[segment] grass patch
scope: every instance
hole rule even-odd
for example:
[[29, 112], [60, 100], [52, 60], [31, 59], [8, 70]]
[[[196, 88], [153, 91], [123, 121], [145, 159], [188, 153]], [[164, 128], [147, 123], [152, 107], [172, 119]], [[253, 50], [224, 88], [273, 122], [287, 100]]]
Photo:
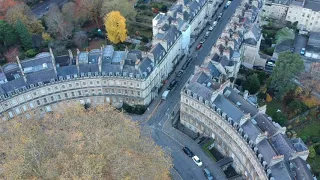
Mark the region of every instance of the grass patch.
[[[318, 121], [311, 121], [313, 122], [309, 124], [302, 127], [297, 128], [294, 130], [296, 130], [299, 137], [307, 137], [316, 136], [320, 136], [320, 122]], [[320, 164], [320, 161], [319, 162]]]
[[281, 101], [275, 100], [270, 101], [272, 102], [267, 103], [267, 108], [266, 113], [270, 116], [272, 117], [277, 111], [279, 108], [283, 113], [282, 105]]
[[320, 155], [316, 155], [313, 159], [309, 158], [308, 157], [307, 161], [310, 165], [312, 168], [312, 170], [315, 174], [315, 172], [318, 173], [320, 172]]
[[202, 147], [201, 147], [204, 152], [215, 162], [218, 161], [216, 159], [211, 153], [208, 149], [207, 147], [211, 145], [214, 141], [212, 138], [211, 140], [206, 143], [207, 144], [202, 145]]

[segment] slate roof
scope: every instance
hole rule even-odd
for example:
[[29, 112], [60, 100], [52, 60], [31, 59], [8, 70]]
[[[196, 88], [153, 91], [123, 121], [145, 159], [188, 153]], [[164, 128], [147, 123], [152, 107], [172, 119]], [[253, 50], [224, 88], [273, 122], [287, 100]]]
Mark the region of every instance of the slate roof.
[[267, 115], [263, 114], [260, 114], [260, 113], [254, 117], [255, 121], [257, 122], [257, 126], [264, 132], [267, 132], [268, 133], [268, 137], [273, 136], [276, 132], [277, 134], [277, 128], [274, 126], [272, 121], [268, 119]]
[[49, 80], [55, 79], [57, 78], [55, 73], [53, 69], [48, 69], [50, 70], [46, 70], [32, 73], [26, 75], [27, 83], [30, 84], [37, 84], [38, 82], [47, 83], [51, 81]]
[[162, 58], [163, 58], [166, 52], [163, 46], [159, 43], [155, 45], [150, 51], [152, 53], [154, 57], [155, 62], [159, 62], [161, 59]]
[[210, 62], [209, 62], [206, 67], [207, 68], [209, 69], [212, 76], [214, 77], [218, 77], [222, 74], [221, 73], [216, 67], [217, 66], [215, 66]]
[[301, 139], [302, 138], [295, 138], [291, 139], [291, 141], [294, 147], [297, 152], [307, 151], [308, 149], [308, 148]]
[[272, 175], [275, 179], [288, 180], [294, 180], [290, 173], [290, 170], [284, 161], [282, 161], [274, 165], [269, 169], [271, 169], [271, 173]]
[[279, 133], [279, 134], [276, 135], [272, 137], [271, 138], [272, 143], [275, 149], [279, 154], [284, 155], [286, 161], [287, 160], [292, 156], [292, 155], [295, 151], [294, 148], [291, 143], [290, 143], [288, 138], [284, 135]]
[[8, 83], [1, 84], [2, 89], [7, 93], [8, 92], [16, 90], [14, 89], [19, 89], [25, 86], [27, 86], [27, 84], [22, 77], [15, 79], [11, 81], [6, 82]]
[[247, 120], [241, 127], [243, 130], [248, 136], [248, 138], [254, 142], [255, 142], [256, 139], [260, 133], [262, 133], [260, 129], [256, 126], [254, 124], [255, 121], [253, 120]]
[[218, 95], [216, 99], [212, 102], [216, 105], [216, 107], [221, 109], [224, 112], [236, 122], [239, 123], [241, 118], [244, 116], [244, 113], [239, 109], [235, 106], [228, 100], [222, 95]]
[[75, 65], [68, 65], [70, 66], [65, 66], [58, 68], [57, 69], [57, 74], [59, 78], [59, 76], [66, 77], [68, 75], [77, 75], [78, 73], [77, 66]]
[[274, 51], [277, 53], [283, 52], [285, 51], [289, 51], [290, 49], [290, 48], [294, 47], [294, 40], [285, 40], [283, 41], [277, 45], [276, 46]]
[[305, 161], [299, 157], [293, 158], [295, 159], [290, 160], [290, 168], [294, 173], [294, 175], [295, 179], [308, 180], [314, 180], [313, 176], [310, 170], [307, 166]]
[[271, 145], [269, 141], [265, 138], [266, 139], [261, 140], [257, 145], [259, 153], [263, 156], [263, 160], [265, 160], [268, 164], [269, 165], [273, 157], [277, 156], [278, 155]]
[[61, 67], [70, 65], [72, 63], [70, 57], [67, 55], [63, 55], [65, 56], [61, 56], [55, 57], [55, 61], [58, 66]]
[[320, 11], [320, 1], [318, 0], [305, 0], [304, 7], [305, 8], [310, 9], [317, 12]]
[[308, 44], [309, 46], [318, 47], [319, 49], [320, 45], [320, 33], [318, 32], [309, 32]]
[[271, 0], [271, 2], [278, 4], [286, 5], [290, 5], [292, 1], [293, 0]]

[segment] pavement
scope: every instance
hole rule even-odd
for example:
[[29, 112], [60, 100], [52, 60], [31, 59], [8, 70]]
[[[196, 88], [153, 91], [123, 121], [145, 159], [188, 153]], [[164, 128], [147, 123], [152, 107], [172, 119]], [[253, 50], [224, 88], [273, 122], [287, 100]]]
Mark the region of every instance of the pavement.
[[[170, 92], [166, 100], [162, 100], [161, 94], [165, 91], [172, 80], [175, 79], [175, 75], [182, 67], [185, 62], [189, 57], [185, 56], [177, 66], [168, 79], [168, 83], [163, 86], [159, 93], [159, 96], [155, 98], [149, 106], [148, 110], [142, 115], [130, 115], [132, 119], [140, 123], [141, 126], [149, 126], [152, 130], [152, 137], [159, 146], [163, 147], [166, 151], [170, 152], [173, 162], [174, 167], [171, 171], [174, 179], [196, 179], [198, 180], [205, 179], [203, 168], [206, 167], [211, 171], [215, 179], [222, 180], [226, 179], [226, 178], [222, 170], [212, 161], [208, 155], [204, 153], [199, 145], [193, 140], [178, 130], [172, 127], [172, 124], [170, 118], [172, 113], [177, 114], [180, 107], [180, 93], [182, 88], [191, 75], [193, 74], [195, 65], [199, 65], [202, 64], [205, 58], [221, 34], [227, 23], [239, 5], [241, 1], [232, 1], [231, 5], [225, 10], [223, 10], [224, 4], [220, 7], [212, 19], [212, 21], [216, 20], [219, 13], [223, 11], [223, 16], [204, 43], [200, 50], [194, 50], [204, 36], [205, 32], [208, 30], [209, 26], [204, 29], [190, 49], [192, 61], [184, 72], [182, 77], [179, 82]], [[197, 167], [190, 157], [185, 155], [182, 149], [185, 146], [189, 147], [202, 161], [204, 165], [203, 167]]]
[[67, 0], [46, 0], [42, 2], [31, 8], [34, 15], [38, 18], [40, 18], [47, 12], [46, 7], [48, 7], [50, 8], [51, 3], [52, 4], [56, 4], [60, 7], [61, 7], [67, 2], [69, 1]]

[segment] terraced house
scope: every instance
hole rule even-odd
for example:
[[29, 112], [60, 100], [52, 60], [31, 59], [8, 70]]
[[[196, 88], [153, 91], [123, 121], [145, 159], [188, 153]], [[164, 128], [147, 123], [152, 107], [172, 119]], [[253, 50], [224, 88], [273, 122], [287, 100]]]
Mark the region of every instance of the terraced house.
[[[212, 59], [212, 52], [200, 67], [196, 67], [194, 74], [189, 79], [181, 91], [180, 120], [183, 125], [195, 132], [207, 137], [212, 137], [214, 140], [214, 147], [225, 156], [232, 158], [231, 164], [238, 173], [242, 175], [244, 179], [261, 180], [283, 180], [285, 179], [310, 180], [314, 179], [309, 166], [306, 162], [309, 152], [307, 147], [300, 138], [289, 139], [285, 134], [286, 128], [282, 127], [265, 114], [266, 106], [260, 107], [250, 100], [247, 90], [243, 93], [236, 89], [228, 79], [236, 74], [228, 72], [228, 67], [232, 67], [233, 72], [237, 72], [236, 66], [230, 66], [239, 60], [231, 60], [235, 53], [239, 53], [235, 49], [236, 42], [229, 39], [235, 35], [241, 35], [241, 28], [236, 32], [237, 27], [244, 27], [244, 32], [248, 31], [244, 24], [244, 20], [239, 26], [227, 26], [224, 32], [230, 32], [233, 34], [223, 33], [217, 43], [212, 49], [219, 58], [224, 57], [224, 60], [217, 61], [218, 58]], [[250, 9], [250, 7], [258, 5], [260, 1], [242, 1], [240, 8]], [[247, 28], [251, 28], [251, 24], [248, 24]], [[232, 46], [228, 47], [231, 41]], [[241, 19], [245, 19], [244, 15]]]
[[13, 63], [7, 64], [1, 67], [0, 78], [0, 115], [2, 120], [7, 120], [16, 116], [24, 113], [32, 109], [38, 109], [44, 113], [53, 109], [57, 102], [66, 101], [78, 101], [82, 103], [86, 103], [99, 104], [108, 103], [120, 108], [124, 102], [133, 105], [148, 105], [158, 94], [158, 90], [183, 55], [188, 54], [190, 43], [206, 24], [209, 19], [214, 13], [218, 6], [217, 0], [179, 0], [176, 4], [172, 6], [166, 14], [161, 13], [156, 16], [153, 21], [153, 36], [152, 47], [148, 52], [144, 52], [133, 50], [115, 51], [112, 45], [103, 46], [99, 49], [94, 49], [88, 52], [78, 52], [74, 56], [70, 50], [68, 55], [57, 57], [54, 56], [52, 50], [38, 54], [35, 58], [23, 60], [17, 59], [17, 63]]

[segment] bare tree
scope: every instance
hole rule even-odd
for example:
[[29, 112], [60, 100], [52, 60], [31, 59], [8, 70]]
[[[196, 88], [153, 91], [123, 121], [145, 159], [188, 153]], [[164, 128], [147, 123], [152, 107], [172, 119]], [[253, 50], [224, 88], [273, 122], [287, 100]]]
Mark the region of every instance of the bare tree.
[[74, 41], [75, 45], [79, 48], [83, 48], [83, 47], [87, 46], [88, 42], [87, 34], [83, 31], [79, 31], [75, 33], [74, 37]]
[[49, 32], [55, 35], [57, 35], [57, 34], [61, 36], [65, 39], [66, 39], [72, 35], [72, 32], [73, 28], [72, 24], [64, 20], [63, 16], [59, 8], [56, 4], [52, 4], [49, 10], [49, 11], [45, 17], [45, 21]]
[[40, 120], [19, 118], [14, 119], [1, 124], [2, 130], [0, 130], [0, 169], [3, 169], [3, 174], [0, 173], [0, 179], [112, 179], [138, 179], [147, 180], [151, 179], [160, 180], [164, 180], [169, 179], [169, 170], [172, 166], [170, 157], [158, 146], [150, 139], [141, 134], [138, 124], [128, 119], [121, 113], [115, 110], [111, 107], [99, 106], [85, 110], [82, 105], [72, 106], [63, 105], [63, 107], [51, 114], [46, 114], [44, 118]]

